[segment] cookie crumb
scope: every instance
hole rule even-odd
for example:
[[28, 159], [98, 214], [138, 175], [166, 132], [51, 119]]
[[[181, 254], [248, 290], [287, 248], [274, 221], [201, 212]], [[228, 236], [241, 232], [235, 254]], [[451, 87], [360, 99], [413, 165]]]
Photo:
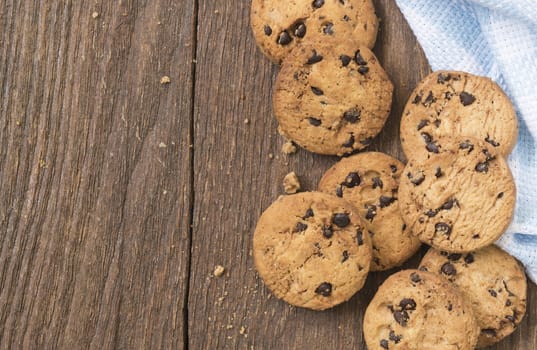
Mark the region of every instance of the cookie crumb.
[[160, 142], [159, 144], [159, 148], [166, 148], [167, 147], [165, 143], [164, 142]]
[[244, 124], [249, 124], [249, 122], [250, 122], [248, 118], [247, 118], [245, 119], [244, 120]]
[[225, 268], [223, 266], [219, 265], [218, 264], [215, 268], [213, 273], [215, 277], [219, 277], [223, 276], [224, 272], [225, 272]]
[[230, 330], [228, 329], [233, 329], [233, 325], [229, 324], [226, 326], [226, 329]]
[[160, 81], [160, 84], [167, 84], [171, 83], [170, 77], [168, 76], [163, 76]]
[[239, 334], [247, 336], [246, 335], [246, 328], [243, 326], [241, 326], [239, 332]]
[[216, 14], [219, 14], [221, 12], [218, 10], [214, 10], [215, 15]]
[[282, 153], [287, 154], [287, 155], [294, 154], [297, 150], [296, 146], [295, 145], [292, 141], [286, 141], [282, 146]]
[[92, 13], [92, 18], [95, 19], [99, 17], [99, 13], [95, 11]]
[[291, 172], [284, 177], [283, 184], [284, 190], [286, 194], [292, 194], [296, 193], [300, 190], [301, 186], [298, 177], [295, 172]]
[[269, 159], [273, 159], [274, 157], [275, 156], [271, 153], [268, 154]]

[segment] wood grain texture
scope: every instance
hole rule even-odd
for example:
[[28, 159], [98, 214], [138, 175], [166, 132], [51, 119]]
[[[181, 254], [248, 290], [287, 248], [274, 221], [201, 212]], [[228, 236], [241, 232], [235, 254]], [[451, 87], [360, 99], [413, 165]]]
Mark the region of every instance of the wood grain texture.
[[[188, 272], [191, 187], [189, 146], [192, 102], [192, 51], [194, 0], [108, 1], [38, 1], [4, 0], [0, 8], [0, 194], [0, 347], [6, 349], [153, 348], [184, 348], [185, 293]], [[160, 85], [162, 75], [171, 76], [171, 85]]]
[[[284, 175], [291, 171], [296, 171], [306, 189], [314, 189], [323, 172], [335, 162], [338, 158], [314, 155], [302, 150], [291, 156], [284, 156], [280, 151], [283, 141], [277, 132], [277, 123], [273, 117], [271, 100], [273, 83], [278, 69], [259, 53], [249, 29], [249, 1], [220, 2], [200, 0], [194, 122], [194, 143], [195, 203], [193, 217], [192, 258], [189, 299], [189, 346], [193, 349], [364, 349], [361, 324], [365, 308], [379, 285], [393, 271], [371, 274], [363, 291], [346, 303], [326, 312], [315, 312], [291, 307], [272, 297], [255, 273], [251, 250], [251, 239], [258, 217], [265, 208], [283, 192], [281, 185]], [[393, 110], [387, 125], [369, 149], [384, 151], [402, 159], [399, 137], [399, 122], [403, 107], [413, 88], [430, 70], [422, 51], [393, 0], [379, 0], [374, 3], [382, 22], [375, 52], [396, 85]], [[529, 349], [537, 346], [537, 312], [534, 305], [537, 301], [537, 288], [532, 284], [529, 302], [529, 314], [516, 334], [492, 349], [502, 350]], [[211, 275], [216, 264], [226, 267], [225, 276], [218, 278]], [[422, 252], [405, 266], [417, 266]]]

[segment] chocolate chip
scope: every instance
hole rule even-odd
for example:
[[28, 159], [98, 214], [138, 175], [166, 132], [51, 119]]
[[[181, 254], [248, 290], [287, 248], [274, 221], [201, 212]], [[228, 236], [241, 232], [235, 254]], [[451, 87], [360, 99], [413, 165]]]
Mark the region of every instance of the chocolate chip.
[[456, 202], [456, 200], [452, 199], [449, 200], [441, 206], [441, 209], [444, 210], [451, 210]]
[[385, 196], [381, 196], [379, 202], [380, 200], [380, 205], [378, 205], [382, 208], [388, 207], [390, 205], [397, 200], [396, 199], [396, 198]]
[[478, 234], [474, 234], [472, 237], [472, 239], [479, 239], [480, 237], [480, 235]]
[[500, 192], [497, 196], [498, 200], [499, 199], [503, 198], [504, 194], [504, 192]]
[[323, 236], [326, 238], [331, 238], [333, 235], [333, 230], [331, 226], [326, 226], [325, 224], [322, 229]]
[[447, 309], [448, 311], [452, 311], [453, 306], [450, 302], [447, 307]]
[[482, 329], [481, 332], [482, 333], [488, 336], [490, 336], [495, 337], [496, 335], [496, 330], [494, 329]]
[[264, 28], [264, 32], [266, 36], [268, 36], [272, 35], [272, 29], [269, 25], [265, 25]]
[[438, 167], [436, 168], [435, 177], [437, 178], [441, 177], [443, 175], [442, 171], [440, 167]]
[[314, 216], [314, 212], [313, 212], [312, 208], [309, 208], [306, 212], [304, 216], [301, 218], [305, 220], [306, 219]]
[[508, 299], [505, 304], [506, 307], [508, 307], [512, 305], [512, 302]]
[[354, 59], [357, 65], [363, 66], [367, 65], [367, 61], [361, 56], [360, 50], [357, 50], [355, 53]]
[[369, 67], [365, 66], [361, 66], [358, 68], [358, 72], [363, 75], [364, 75], [369, 72]]
[[501, 144], [496, 141], [492, 139], [487, 135], [487, 138], [486, 136], [485, 141], [492, 145], [492, 146], [496, 147], [501, 146], [499, 145]]
[[514, 316], [510, 315], [507, 315], [505, 318], [509, 321], [513, 323], [515, 323], [516, 320]]
[[406, 224], [403, 224], [402, 227], [402, 231], [405, 231], [407, 227]]
[[423, 96], [421, 92], [420, 93], [416, 95], [412, 103], [415, 104], [419, 104], [421, 101]]
[[435, 153], [439, 153], [439, 149], [437, 145], [435, 143], [431, 142], [431, 143], [426, 144], [426, 149], [430, 152]]
[[321, 125], [322, 121], [318, 119], [313, 117], [309, 117], [307, 118], [309, 122], [312, 126], [316, 126], [316, 127]]
[[429, 124], [429, 121], [424, 119], [425, 120], [421, 120], [418, 125], [417, 128], [418, 132], [420, 130]]
[[338, 197], [342, 197], [343, 195], [343, 191], [342, 186], [338, 186], [336, 189], [336, 196]]
[[460, 143], [459, 147], [461, 148], [459, 149], [468, 149], [468, 153], [470, 153], [472, 152], [474, 148], [473, 144], [468, 141], [463, 141], [465, 142]]
[[461, 92], [460, 96], [460, 100], [464, 107], [470, 105], [475, 102], [476, 98], [471, 94], [466, 92]]
[[437, 81], [439, 84], [443, 84], [451, 79], [451, 75], [449, 73], [445, 75], [443, 73], [439, 73]]
[[443, 234], [449, 237], [451, 233], [451, 226], [450, 226], [446, 223], [440, 222], [436, 224], [435, 225], [435, 234]]
[[384, 339], [383, 338], [380, 342], [380, 346], [384, 349], [389, 350], [389, 345], [388, 340]]
[[447, 255], [448, 260], [453, 261], [458, 261], [462, 256], [462, 254], [454, 253]]
[[492, 289], [488, 289], [488, 291], [491, 296], [496, 298], [497, 297], [497, 293], [496, 291]]
[[356, 186], [360, 185], [361, 181], [359, 174], [356, 172], [352, 172], [347, 175], [343, 184], [341, 184], [349, 188], [352, 188]]
[[419, 173], [418, 177], [412, 180], [411, 179], [411, 183], [415, 185], [416, 186], [420, 186], [418, 185], [422, 184], [425, 179], [425, 175], [423, 173]]
[[488, 150], [489, 149], [483, 149], [482, 152], [486, 157], [486, 160], [487, 162], [492, 160], [496, 159], [496, 156], [492, 155]]
[[343, 18], [343, 20], [347, 22], [348, 20], [349, 22], [350, 18], [348, 15], [344, 15]]
[[432, 91], [429, 91], [429, 93], [427, 97], [423, 103], [424, 106], [427, 107], [431, 106], [435, 101], [436, 103], [436, 99], [433, 94]]
[[308, 226], [306, 226], [308, 225], [301, 222], [298, 222], [295, 227], [294, 233], [295, 232], [301, 232], [306, 230]]
[[433, 140], [431, 135], [427, 133], [424, 132], [420, 134], [422, 137], [425, 143], [427, 143], [427, 144], [432, 142]]
[[349, 225], [350, 223], [349, 213], [335, 213], [332, 218], [332, 223], [341, 228], [343, 228]]
[[342, 66], [345, 67], [351, 62], [351, 57], [346, 55], [342, 55], [341, 54], [340, 59], [342, 63]]
[[280, 33], [277, 39], [277, 43], [284, 46], [290, 44], [292, 40], [292, 37], [285, 31], [284, 31]]
[[449, 101], [449, 99], [450, 101], [453, 95], [453, 93], [448, 91], [449, 92], [446, 92], [444, 96], [445, 96], [445, 99]]
[[357, 241], [359, 246], [363, 245], [364, 241], [363, 240], [363, 232], [360, 230], [358, 230], [357, 233]]
[[326, 297], [330, 296], [332, 291], [332, 284], [327, 282], [323, 282], [316, 288], [315, 293], [323, 296]]
[[307, 63], [308, 65], [312, 65], [317, 63], [323, 60], [323, 56], [318, 54], [315, 50], [313, 50], [312, 55], [309, 59], [308, 57]]
[[465, 263], [470, 264], [474, 262], [474, 258], [473, 254], [470, 253], [466, 255], [464, 259]]
[[343, 257], [342, 262], [346, 262], [344, 261], [348, 260], [349, 256], [349, 254], [347, 250], [343, 251], [343, 255], [342, 253]]
[[401, 326], [406, 327], [409, 319], [409, 316], [407, 311], [395, 311], [393, 314], [395, 321], [401, 325]]
[[353, 146], [355, 142], [354, 134], [353, 136], [351, 133], [350, 137], [347, 142], [346, 142], [341, 146], [346, 147], [353, 147]]
[[333, 30], [333, 23], [330, 23], [330, 22], [326, 24], [323, 29], [323, 33], [328, 35], [332, 35], [334, 33]]
[[479, 172], [483, 173], [487, 173], [489, 169], [489, 166], [488, 162], [481, 162], [483, 163], [478, 163], [475, 168], [476, 171]]
[[375, 189], [378, 187], [382, 189], [383, 188], [383, 184], [382, 180], [378, 177], [374, 177], [372, 180], [373, 183], [372, 188]]
[[345, 112], [343, 115], [343, 117], [347, 122], [351, 123], [355, 123], [359, 121], [360, 121], [361, 111], [360, 111], [355, 108]]
[[376, 206], [374, 205], [372, 205], [367, 208], [367, 212], [365, 216], [366, 219], [372, 222], [377, 213], [376, 210]]
[[405, 298], [401, 300], [399, 305], [402, 309], [403, 310], [416, 310], [416, 308], [417, 304], [416, 304], [415, 300], [414, 300], [410, 298]]
[[418, 275], [420, 274], [418, 274], [414, 272], [415, 273], [411, 273], [410, 278], [412, 282], [417, 283], [421, 281], [421, 277]]
[[441, 120], [439, 119], [435, 119], [434, 123], [437, 128], [440, 126], [441, 122]]
[[319, 8], [323, 6], [325, 2], [324, 0], [314, 0], [312, 4], [313, 7], [315, 8]]
[[314, 87], [312, 85], [311, 89], [314, 94], [318, 96], [320, 96], [324, 95], [324, 94], [323, 90], [319, 89], [320, 88]]
[[442, 265], [441, 270], [442, 273], [447, 275], [450, 276], [456, 275], [457, 272], [455, 268], [451, 263], [447, 262]]
[[437, 215], [437, 211], [435, 210], [429, 209], [426, 213], [425, 211], [425, 215], [429, 217], [435, 217]]
[[401, 341], [402, 336], [400, 335], [396, 335], [394, 331], [392, 330], [390, 330], [389, 336], [389, 340], [393, 341], [396, 345], [397, 344]]
[[391, 172], [393, 173], [397, 172], [397, 166], [395, 165], [390, 165]]
[[301, 22], [300, 22], [295, 26], [294, 33], [294, 34], [296, 37], [303, 38], [306, 34], [307, 29], [305, 24]]

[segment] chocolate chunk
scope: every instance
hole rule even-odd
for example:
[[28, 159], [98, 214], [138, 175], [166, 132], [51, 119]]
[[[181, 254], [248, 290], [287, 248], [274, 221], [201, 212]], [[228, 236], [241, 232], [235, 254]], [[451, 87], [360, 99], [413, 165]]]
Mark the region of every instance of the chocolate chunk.
[[442, 271], [440, 272], [449, 276], [453, 276], [456, 275], [457, 272], [455, 268], [451, 263], [447, 262], [443, 264], [440, 271]]
[[429, 217], [435, 217], [437, 215], [437, 211], [435, 210], [429, 209], [426, 213], [425, 211], [425, 215]]
[[507, 315], [505, 318], [509, 321], [513, 323], [515, 323], [516, 319], [515, 317], [511, 315]]
[[330, 22], [326, 24], [323, 29], [323, 33], [328, 35], [332, 35], [334, 34], [333, 29], [333, 23], [330, 23]]
[[479, 239], [480, 237], [480, 235], [478, 234], [474, 234], [472, 237], [472, 239]]
[[418, 185], [422, 184], [425, 179], [425, 175], [424, 174], [420, 172], [418, 176], [412, 180], [411, 179], [411, 183], [415, 185], [416, 186], [420, 186]]
[[508, 307], [512, 305], [512, 302], [508, 299], [505, 304], [506, 307]]
[[342, 55], [341, 54], [340, 59], [342, 63], [342, 66], [345, 67], [351, 62], [351, 57], [346, 55]]
[[382, 180], [378, 177], [374, 177], [372, 180], [373, 183], [372, 188], [374, 189], [378, 188], [377, 187], [382, 189], [383, 188], [383, 184]]
[[443, 234], [449, 237], [451, 233], [451, 226], [450, 226], [446, 223], [440, 222], [436, 224], [435, 225], [435, 234]]
[[360, 185], [361, 181], [359, 174], [356, 172], [352, 172], [347, 175], [343, 184], [341, 184], [349, 188], [352, 188], [356, 186]]
[[402, 227], [402, 231], [405, 231], [407, 227], [406, 224], [403, 224]]
[[479, 172], [483, 173], [487, 173], [489, 169], [489, 166], [488, 162], [481, 162], [483, 163], [478, 163], [475, 168], [476, 171]]
[[421, 92], [420, 93], [416, 95], [412, 103], [415, 104], [419, 104], [421, 102], [423, 95]]
[[389, 336], [389, 340], [393, 341], [396, 345], [397, 344], [401, 341], [402, 337], [401, 335], [396, 335], [394, 331], [392, 330], [390, 330]]
[[446, 92], [444, 96], [445, 96], [445, 99], [449, 101], [449, 99], [450, 101], [453, 95], [453, 93], [448, 91], [449, 92]]
[[437, 128], [440, 126], [441, 122], [441, 120], [439, 119], [435, 119], [434, 123]]
[[342, 197], [343, 195], [343, 191], [342, 186], [338, 186], [336, 189], [336, 196], [338, 197]]
[[463, 141], [465, 142], [460, 143], [459, 147], [461, 148], [459, 149], [468, 149], [468, 153], [470, 153], [472, 152], [474, 148], [473, 144], [468, 141]]
[[332, 218], [332, 222], [337, 226], [341, 228], [343, 228], [349, 225], [350, 223], [349, 213], [335, 213]]
[[503, 198], [504, 194], [504, 192], [500, 192], [497, 196], [498, 200], [499, 199]]
[[407, 311], [394, 311], [393, 315], [396, 322], [400, 324], [401, 326], [406, 327], [409, 319], [409, 316]]
[[308, 57], [307, 63], [308, 65], [312, 65], [317, 63], [323, 60], [323, 56], [318, 54], [315, 50], [313, 50], [312, 55], [309, 59]]
[[353, 147], [353, 146], [355, 142], [354, 134], [353, 136], [351, 133], [349, 140], [342, 145], [344, 147]]
[[312, 85], [311, 89], [314, 94], [318, 96], [320, 96], [324, 95], [324, 94], [323, 90], [319, 89], [320, 88], [314, 87]]
[[357, 65], [363, 66], [367, 65], [367, 61], [361, 56], [360, 50], [357, 50], [355, 53], [354, 59]]
[[417, 283], [421, 281], [421, 277], [417, 273], [413, 272], [412, 274], [411, 272], [410, 278], [412, 282]]
[[389, 345], [388, 340], [384, 339], [383, 338], [380, 342], [380, 346], [384, 349], [389, 350]]
[[397, 166], [395, 165], [390, 165], [391, 172], [393, 173], [397, 172]]
[[343, 115], [343, 117], [347, 122], [351, 123], [355, 123], [359, 121], [360, 121], [361, 111], [360, 111], [355, 108], [345, 112]]
[[323, 6], [325, 2], [324, 0], [314, 0], [312, 4], [313, 7], [315, 8], [319, 8]]
[[397, 200], [396, 199], [396, 198], [385, 196], [381, 196], [379, 201], [380, 203], [380, 208], [384, 208], [389, 206], [390, 205]]
[[418, 125], [417, 128], [418, 132], [420, 130], [429, 124], [429, 121], [424, 119], [425, 120], [421, 120]]
[[309, 122], [312, 126], [320, 126], [322, 122], [318, 119], [313, 117], [309, 117], [307, 118]]
[[432, 136], [429, 134], [424, 132], [420, 134], [422, 137], [425, 143], [429, 144], [430, 143], [433, 141]]
[[358, 72], [363, 75], [364, 75], [369, 72], [369, 67], [365, 66], [361, 66], [358, 68]]
[[264, 28], [264, 32], [266, 36], [268, 36], [272, 35], [272, 29], [269, 25], [265, 25]]
[[316, 288], [315, 293], [323, 296], [326, 297], [330, 296], [332, 291], [332, 284], [327, 282], [323, 282]]
[[485, 141], [495, 147], [501, 146], [499, 145], [501, 144], [496, 141], [492, 139], [487, 135], [487, 138], [486, 136]]
[[483, 149], [482, 152], [486, 157], [486, 160], [487, 162], [492, 160], [496, 159], [496, 156], [492, 155], [488, 150], [489, 149]]
[[284, 31], [280, 33], [277, 39], [277, 43], [284, 46], [290, 44], [292, 40], [292, 37], [285, 31]]
[[492, 289], [488, 289], [489, 294], [493, 297], [497, 297], [497, 293], [496, 291]]
[[443, 73], [439, 73], [437, 81], [439, 84], [443, 84], [451, 79], [451, 75], [449, 73], [445, 75]]
[[452, 206], [458, 202], [454, 199], [450, 199], [450, 200], [443, 204], [440, 209], [443, 210], [450, 210], [454, 207]]
[[333, 230], [331, 226], [326, 226], [325, 224], [322, 229], [323, 236], [326, 238], [331, 238], [333, 235]]
[[436, 99], [433, 94], [432, 91], [429, 91], [429, 93], [427, 97], [423, 103], [424, 106], [427, 107], [431, 106], [435, 101], [436, 103]]
[[399, 304], [403, 311], [404, 310], [416, 310], [417, 305], [415, 301], [416, 300], [414, 300], [410, 298], [405, 298], [401, 300]]
[[348, 22], [350, 19], [351, 18], [347, 15], [344, 15], [343, 18], [344, 21]]
[[453, 261], [458, 261], [462, 256], [462, 254], [454, 253], [447, 255], [448, 260]]
[[453, 306], [450, 302], [447, 307], [447, 309], [448, 311], [452, 311]]
[[295, 227], [294, 232], [301, 232], [306, 230], [308, 226], [306, 226], [308, 225], [301, 222], [298, 222]]
[[474, 262], [474, 258], [473, 254], [470, 253], [466, 255], [464, 259], [465, 263], [470, 264]]
[[426, 144], [426, 149], [430, 152], [435, 153], [439, 153], [439, 149], [437, 145], [435, 143], [431, 142], [431, 143]]
[[442, 169], [439, 167], [436, 168], [435, 177], [437, 178], [441, 177], [443, 174]]
[[475, 102], [476, 98], [471, 94], [467, 92], [461, 92], [460, 96], [460, 100], [464, 107], [470, 105]]
[[348, 260], [349, 256], [349, 254], [347, 250], [345, 250], [344, 252], [343, 250], [342, 257], [343, 255], [342, 262], [346, 262], [344, 261]]
[[314, 216], [314, 212], [313, 212], [312, 208], [309, 208], [306, 212], [304, 216], [301, 218], [305, 220], [306, 219]]
[[296, 37], [302, 38], [306, 35], [306, 31], [307, 29], [305, 24], [301, 22], [300, 22], [295, 26], [294, 33]]
[[363, 240], [363, 232], [360, 230], [358, 230], [357, 233], [357, 242], [359, 246], [363, 245], [364, 241]]
[[374, 205], [370, 205], [372, 206], [368, 206], [366, 215], [365, 216], [366, 219], [372, 222], [377, 213], [376, 210], [376, 206]]

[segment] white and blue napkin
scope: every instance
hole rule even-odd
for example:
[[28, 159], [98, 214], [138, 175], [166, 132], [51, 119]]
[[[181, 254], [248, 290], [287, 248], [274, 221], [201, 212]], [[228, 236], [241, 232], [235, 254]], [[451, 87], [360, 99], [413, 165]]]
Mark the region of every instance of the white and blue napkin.
[[537, 0], [396, 0], [422, 47], [433, 70], [445, 69], [466, 71], [475, 74], [489, 77], [498, 83], [511, 98], [517, 110], [520, 128], [518, 144], [509, 158], [509, 163], [517, 184], [517, 200], [514, 220], [504, 235], [498, 240], [497, 244], [518, 259], [525, 265], [527, 273], [533, 281], [537, 282], [537, 122]]

